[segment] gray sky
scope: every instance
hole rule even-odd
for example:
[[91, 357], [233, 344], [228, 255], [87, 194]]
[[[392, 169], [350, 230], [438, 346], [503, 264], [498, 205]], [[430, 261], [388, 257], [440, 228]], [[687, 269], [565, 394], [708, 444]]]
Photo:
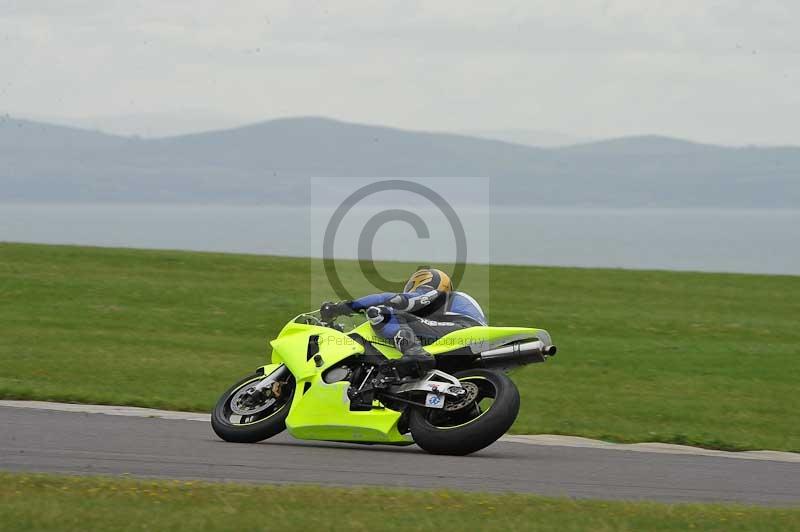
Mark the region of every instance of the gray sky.
[[419, 129], [462, 131], [518, 129], [551, 130], [581, 137], [603, 137], [655, 133], [729, 144], [800, 144], [800, 3], [795, 0], [723, 1], [572, 0], [475, 2], [471, 7], [464, 0], [357, 2], [264, 1], [0, 0], [0, 112], [18, 115], [79, 119], [114, 116], [151, 120], [166, 128], [171, 120], [195, 120], [197, 127], [222, 126], [292, 115], [323, 115], [347, 120]]

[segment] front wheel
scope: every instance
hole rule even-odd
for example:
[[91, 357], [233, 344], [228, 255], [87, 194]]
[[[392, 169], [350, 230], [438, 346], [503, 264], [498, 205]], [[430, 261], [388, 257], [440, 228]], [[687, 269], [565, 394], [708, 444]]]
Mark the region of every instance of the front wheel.
[[409, 428], [416, 444], [426, 451], [436, 454], [465, 455], [475, 452], [492, 444], [512, 426], [518, 414], [520, 403], [519, 393], [513, 381], [504, 374], [484, 369], [471, 369], [458, 372], [453, 375], [468, 389], [469, 402], [465, 404], [446, 404], [443, 409], [416, 408], [410, 413]]
[[286, 429], [285, 421], [288, 415], [292, 398], [294, 394], [294, 380], [290, 374], [288, 380], [273, 386], [271, 394], [254, 395], [255, 386], [266, 377], [261, 374], [253, 374], [236, 383], [221, 396], [212, 413], [211, 422], [214, 432], [225, 441], [241, 443], [254, 443], [274, 436]]

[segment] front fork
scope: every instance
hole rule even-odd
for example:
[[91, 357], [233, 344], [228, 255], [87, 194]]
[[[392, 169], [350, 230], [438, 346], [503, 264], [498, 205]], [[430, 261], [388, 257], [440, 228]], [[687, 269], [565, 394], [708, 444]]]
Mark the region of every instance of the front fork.
[[245, 402], [259, 403], [267, 399], [280, 397], [282, 388], [285, 380], [292, 374], [285, 365], [281, 364], [267, 375], [253, 387], [253, 391], [249, 395]]

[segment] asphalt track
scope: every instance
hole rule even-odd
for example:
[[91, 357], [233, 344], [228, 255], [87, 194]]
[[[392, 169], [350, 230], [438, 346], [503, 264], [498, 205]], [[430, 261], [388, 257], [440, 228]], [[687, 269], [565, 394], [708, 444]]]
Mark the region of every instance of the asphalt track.
[[268, 483], [307, 483], [344, 486], [377, 486], [436, 489], [441, 488], [498, 492], [509, 491], [581, 498], [652, 500], [670, 502], [739, 502], [751, 504], [800, 505], [800, 463], [736, 459], [710, 456], [639, 452], [501, 442], [466, 458], [428, 455], [414, 446], [402, 448], [299, 441], [283, 435], [260, 444], [229, 444], [217, 439], [207, 422], [0, 407], [0, 470], [112, 475]]

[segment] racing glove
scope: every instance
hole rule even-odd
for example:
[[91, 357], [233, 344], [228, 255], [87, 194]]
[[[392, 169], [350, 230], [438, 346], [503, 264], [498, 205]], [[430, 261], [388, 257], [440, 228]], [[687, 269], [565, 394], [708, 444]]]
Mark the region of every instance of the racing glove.
[[324, 302], [320, 308], [320, 315], [323, 321], [329, 322], [339, 316], [352, 314], [353, 312], [348, 302], [341, 302], [337, 303], [329, 302]]

